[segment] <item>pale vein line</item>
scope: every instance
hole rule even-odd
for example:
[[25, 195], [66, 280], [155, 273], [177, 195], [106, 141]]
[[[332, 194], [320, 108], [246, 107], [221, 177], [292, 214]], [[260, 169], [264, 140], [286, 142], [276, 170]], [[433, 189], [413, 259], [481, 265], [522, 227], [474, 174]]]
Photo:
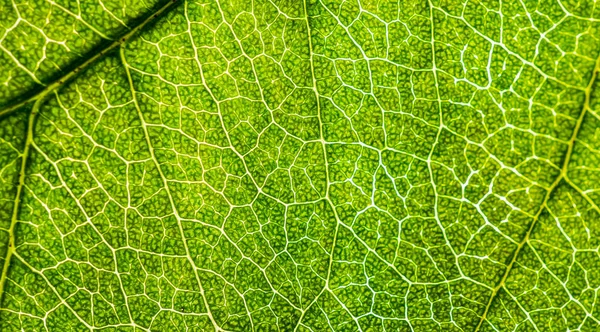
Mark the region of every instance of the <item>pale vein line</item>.
[[191, 265], [194, 271], [194, 274], [198, 284], [200, 292], [210, 320], [216, 330], [219, 331], [220, 329], [213, 316], [207, 300], [201, 279], [198, 273], [198, 269], [192, 257], [182, 225], [182, 219], [178, 212], [165, 176], [155, 155], [154, 149], [151, 143], [147, 125], [137, 99], [129, 67], [124, 54], [124, 48], [120, 47], [120, 57], [126, 72], [131, 94], [143, 129], [146, 142], [154, 164], [160, 176], [174, 214], [177, 219], [177, 224], [182, 238], [188, 261]]
[[340, 221], [330, 198], [330, 181], [328, 160], [327, 156], [325, 139], [323, 133], [322, 113], [320, 100], [320, 96], [318, 91], [316, 77], [314, 69], [314, 56], [308, 10], [307, 1], [305, 0], [303, 2], [309, 49], [311, 76], [313, 85], [313, 89], [316, 97], [319, 127], [320, 141], [322, 145], [324, 162], [325, 163], [326, 179], [327, 183], [326, 188], [325, 198], [336, 219], [336, 224], [333, 237], [332, 245], [330, 251], [327, 273], [324, 287], [307, 306], [298, 320], [298, 321], [294, 330], [296, 332], [301, 325], [306, 314], [310, 309], [318, 300], [325, 291], [329, 288], [329, 284], [333, 263], [335, 247], [336, 247], [339, 230]]

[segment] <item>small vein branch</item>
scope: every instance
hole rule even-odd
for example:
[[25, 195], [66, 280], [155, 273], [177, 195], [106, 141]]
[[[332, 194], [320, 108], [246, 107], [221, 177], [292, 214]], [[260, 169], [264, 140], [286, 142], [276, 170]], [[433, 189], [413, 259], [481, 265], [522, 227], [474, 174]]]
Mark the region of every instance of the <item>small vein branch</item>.
[[592, 76], [585, 90], [585, 97], [584, 104], [578, 118], [570, 139], [567, 143], [568, 147], [564, 157], [563, 163], [560, 172], [548, 190], [540, 207], [533, 219], [525, 235], [515, 250], [510, 262], [507, 267], [499, 283], [494, 288], [487, 304], [484, 312], [474, 332], [479, 332], [486, 318], [490, 308], [499, 291], [504, 287], [511, 270], [514, 265], [521, 250], [529, 240], [533, 230], [543, 211], [547, 208], [547, 204], [553, 193], [562, 180], [568, 180], [568, 167], [574, 148], [575, 143], [584, 119], [587, 112], [591, 110], [590, 102], [593, 87], [600, 70], [600, 56], [596, 59], [596, 63]]

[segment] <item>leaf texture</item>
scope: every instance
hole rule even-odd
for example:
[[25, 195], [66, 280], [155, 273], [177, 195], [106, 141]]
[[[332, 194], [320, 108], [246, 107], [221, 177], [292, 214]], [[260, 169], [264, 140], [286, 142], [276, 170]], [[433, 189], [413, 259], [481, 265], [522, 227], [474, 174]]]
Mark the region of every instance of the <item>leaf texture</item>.
[[277, 0], [113, 1], [6, 0], [0, 7], [0, 165], [0, 261], [2, 265], [0, 319], [1, 331], [92, 330], [163, 331], [593, 331], [600, 329], [600, 208], [600, 88], [597, 77], [600, 66], [600, 12], [594, 1]]

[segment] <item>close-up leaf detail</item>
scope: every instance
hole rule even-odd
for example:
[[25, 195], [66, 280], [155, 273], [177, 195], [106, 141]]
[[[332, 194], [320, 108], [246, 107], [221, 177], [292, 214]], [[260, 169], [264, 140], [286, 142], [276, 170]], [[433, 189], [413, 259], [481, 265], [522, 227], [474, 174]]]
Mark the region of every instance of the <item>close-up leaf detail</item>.
[[600, 1], [585, 0], [0, 0], [0, 331], [474, 331], [600, 331]]

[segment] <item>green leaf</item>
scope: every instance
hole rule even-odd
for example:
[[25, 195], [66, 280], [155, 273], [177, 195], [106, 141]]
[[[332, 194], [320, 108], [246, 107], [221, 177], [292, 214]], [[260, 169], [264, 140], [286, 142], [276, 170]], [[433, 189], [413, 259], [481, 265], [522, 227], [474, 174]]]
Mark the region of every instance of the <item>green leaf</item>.
[[117, 1], [7, 0], [0, 7], [0, 331], [74, 330], [177, 331], [595, 331], [600, 329], [600, 157], [600, 13], [594, 1], [266, 0]]

